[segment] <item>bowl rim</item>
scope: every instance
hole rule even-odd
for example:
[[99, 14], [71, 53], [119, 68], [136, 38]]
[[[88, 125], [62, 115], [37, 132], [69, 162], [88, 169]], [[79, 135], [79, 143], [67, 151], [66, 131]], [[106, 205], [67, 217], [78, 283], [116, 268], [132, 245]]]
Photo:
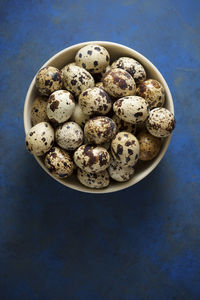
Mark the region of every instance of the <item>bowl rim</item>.
[[[131, 181], [123, 182], [109, 189], [109, 186], [105, 188], [99, 189], [94, 189], [84, 186], [80, 183], [80, 187], [75, 187], [68, 182], [62, 181], [62, 179], [57, 178], [50, 173], [41, 162], [39, 157], [33, 155], [36, 160], [46, 173], [50, 175], [53, 179], [64, 185], [64, 186], [80, 192], [95, 194], [104, 194], [111, 193], [123, 190], [134, 185], [143, 179], [153, 171], [157, 166], [160, 162], [164, 156], [167, 150], [171, 140], [172, 134], [167, 137], [164, 147], [162, 149], [162, 153], [156, 160], [156, 157], [154, 161], [151, 166], [146, 169], [134, 179], [134, 176]], [[83, 42], [69, 46], [58, 52], [46, 61], [40, 68], [40, 69], [49, 65], [57, 58], [61, 55], [70, 50], [74, 50], [78, 48], [81, 48], [89, 44], [98, 44], [106, 48], [108, 46], [113, 46], [120, 47], [128, 51], [132, 52], [134, 59], [141, 61], [145, 61], [149, 66], [161, 79], [165, 89], [165, 91], [168, 96], [168, 104], [170, 108], [169, 110], [174, 114], [174, 106], [172, 96], [170, 90], [166, 81], [160, 72], [152, 62], [143, 55], [137, 51], [127, 46], [123, 45], [119, 43], [106, 41], [87, 41]], [[29, 131], [28, 120], [28, 102], [35, 84], [36, 73], [30, 84], [25, 98], [24, 107], [23, 120], [24, 118], [24, 128], [25, 134]]]

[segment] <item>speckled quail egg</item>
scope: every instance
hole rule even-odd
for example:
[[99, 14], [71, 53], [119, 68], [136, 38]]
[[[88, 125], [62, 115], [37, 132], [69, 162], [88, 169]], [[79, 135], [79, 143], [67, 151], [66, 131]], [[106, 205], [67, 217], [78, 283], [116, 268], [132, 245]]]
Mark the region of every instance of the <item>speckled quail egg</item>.
[[161, 83], [154, 79], [149, 79], [144, 81], [139, 84], [136, 90], [136, 94], [139, 96], [143, 97], [148, 103], [151, 109], [158, 107], [162, 107], [164, 105], [165, 99], [165, 92], [164, 88], [161, 84]]
[[45, 166], [47, 167], [51, 174], [59, 178], [66, 178], [72, 175], [74, 169], [74, 165], [73, 161], [68, 153], [64, 150], [58, 147], [52, 147], [48, 153], [46, 154], [44, 162], [45, 162]]
[[147, 130], [143, 130], [137, 135], [138, 143], [139, 141], [140, 150], [139, 155], [139, 159], [143, 161], [147, 161], [151, 160], [157, 156], [160, 151], [161, 145], [161, 139], [151, 135]]
[[106, 169], [107, 169], [110, 163], [110, 156], [108, 152], [105, 148], [99, 146], [81, 145], [74, 153], [74, 161], [75, 163], [78, 167], [86, 172], [91, 173], [97, 173]]
[[50, 121], [51, 121], [58, 124], [62, 123], [68, 120], [71, 116], [75, 108], [75, 101], [73, 95], [69, 92], [65, 90], [58, 90], [51, 94], [48, 100], [47, 107], [47, 115]]
[[119, 68], [123, 69], [129, 73], [134, 79], [137, 85], [140, 82], [144, 81], [146, 78], [146, 73], [144, 67], [136, 60], [132, 58], [128, 57], [120, 57], [119, 59], [112, 63], [111, 68]]
[[113, 105], [113, 109], [117, 116], [123, 120], [130, 123], [135, 124], [143, 122], [146, 120], [149, 114], [149, 107], [147, 103], [142, 97], [136, 96], [127, 96], [117, 100]]
[[94, 79], [93, 78], [91, 74], [86, 70], [85, 69], [78, 66], [69, 64], [70, 65], [66, 65], [62, 70], [63, 76], [63, 83], [66, 89], [75, 94], [75, 96], [78, 96], [80, 93], [88, 88], [94, 87], [95, 85]]
[[136, 91], [136, 87], [135, 82], [132, 76], [126, 71], [122, 69], [116, 68], [114, 68], [107, 72], [103, 78], [103, 87], [106, 92], [110, 95], [117, 98], [132, 95], [134, 95]]
[[44, 154], [49, 151], [52, 146], [54, 142], [54, 131], [51, 125], [47, 122], [40, 122], [34, 126], [27, 132], [25, 141], [26, 143], [26, 147], [28, 151], [37, 156], [40, 156]]
[[90, 117], [89, 116], [84, 114], [78, 103], [76, 103], [74, 112], [72, 114], [70, 120], [73, 121], [82, 127], [84, 127], [85, 123], [89, 120]]
[[130, 166], [134, 166], [138, 160], [139, 156], [139, 144], [137, 139], [135, 136], [128, 132], [119, 132], [112, 141], [111, 146], [111, 152], [115, 160], [123, 165]]
[[104, 188], [108, 186], [110, 182], [110, 180], [109, 175], [107, 170], [102, 171], [98, 173], [87, 173], [84, 171], [80, 169], [78, 169], [77, 173], [77, 177], [80, 182], [85, 186], [91, 188]]
[[156, 137], [166, 137], [170, 135], [174, 129], [175, 127], [175, 119], [173, 113], [171, 113], [168, 109], [164, 108], [156, 108], [152, 110], [151, 109], [149, 116], [149, 117], [146, 122], [146, 127], [150, 134], [151, 134]]
[[111, 118], [103, 116], [98, 116], [91, 119], [85, 124], [84, 131], [85, 136], [89, 143], [100, 144], [107, 142], [113, 138], [115, 136], [116, 132], [116, 125], [114, 121]]
[[63, 78], [61, 70], [60, 72], [57, 68], [50, 66], [48, 66], [43, 68], [37, 73], [36, 78], [36, 87], [41, 94], [45, 96], [49, 96], [52, 93], [57, 90], [62, 89], [62, 80]]
[[112, 158], [111, 157], [110, 165], [108, 169], [108, 170], [110, 177], [116, 181], [120, 182], [124, 182], [130, 180], [133, 176], [135, 171], [133, 166], [123, 166], [115, 160]]
[[117, 127], [117, 132], [124, 131], [129, 132], [133, 134], [135, 134], [136, 130], [136, 125], [134, 124], [129, 123], [121, 119], [115, 114], [112, 117], [112, 118], [115, 123]]
[[112, 106], [112, 102], [110, 98], [106, 92], [102, 89], [97, 87], [93, 87], [88, 89], [84, 91], [79, 95], [79, 99], [78, 101], [81, 108], [84, 114], [89, 115], [106, 115], [110, 110]]
[[102, 46], [93, 44], [94, 45], [87, 45], [80, 49], [77, 53], [75, 57], [76, 64], [81, 67], [85, 68], [87, 70], [92, 73], [99, 73], [105, 70], [106, 68], [109, 64], [110, 60], [110, 56], [107, 50], [103, 47]]
[[74, 122], [67, 122], [63, 124], [56, 128], [55, 135], [55, 139], [58, 145], [62, 148], [66, 150], [74, 150], [80, 146], [82, 144], [83, 140], [83, 132], [80, 126]]
[[49, 121], [47, 115], [46, 110], [47, 106], [47, 102], [48, 98], [43, 96], [39, 96], [37, 97], [36, 97], [34, 101], [33, 101], [31, 113], [31, 121], [33, 126], [39, 123], [44, 121], [47, 122]]

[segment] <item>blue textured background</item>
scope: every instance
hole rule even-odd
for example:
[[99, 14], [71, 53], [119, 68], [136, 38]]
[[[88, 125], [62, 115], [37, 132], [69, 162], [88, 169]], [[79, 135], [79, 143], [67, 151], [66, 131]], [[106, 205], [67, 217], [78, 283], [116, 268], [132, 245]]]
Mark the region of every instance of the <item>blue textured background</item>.
[[[14, 1], [0, 0], [0, 7], [0, 71], [0, 128], [1, 132], [0, 155], [0, 300], [63, 300], [67, 299], [96, 300], [187, 300], [200, 299], [200, 121], [200, 13], [200, 1], [173, 0], [161, 1], [130, 0], [72, 1], [57, 0], [31, 1]], [[105, 195], [90, 195], [70, 190], [59, 184], [48, 176], [24, 148], [23, 109], [24, 99], [29, 85], [35, 73], [46, 60], [61, 49], [76, 43], [89, 40], [107, 40], [121, 43], [131, 47], [145, 55], [155, 64], [165, 77], [174, 98], [177, 126], [170, 146], [163, 160], [153, 173], [135, 186], [121, 192]]]

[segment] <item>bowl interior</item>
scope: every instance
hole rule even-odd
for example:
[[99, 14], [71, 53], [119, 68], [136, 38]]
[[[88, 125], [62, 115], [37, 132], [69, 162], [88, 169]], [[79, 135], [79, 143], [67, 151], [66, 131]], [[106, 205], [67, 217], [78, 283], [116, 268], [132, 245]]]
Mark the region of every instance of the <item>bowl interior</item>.
[[[146, 58], [142, 55], [136, 51], [128, 47], [115, 43], [99, 41], [92, 42], [87, 42], [74, 45], [61, 51], [48, 60], [42, 67], [49, 65], [54, 66], [60, 69], [69, 63], [74, 61], [75, 54], [80, 48], [88, 44], [98, 44], [103, 46], [109, 51], [111, 58], [111, 62], [118, 58], [122, 56], [126, 56], [131, 57], [139, 61], [144, 67], [147, 73], [147, 78], [152, 78], [158, 80], [164, 86], [166, 93], [166, 99], [164, 107], [165, 107], [174, 113], [173, 100], [170, 91], [166, 82], [161, 74], [153, 64]], [[139, 161], [135, 167], [135, 174], [133, 178], [127, 182], [121, 183], [112, 181], [110, 185], [106, 188], [96, 190], [94, 189], [88, 188], [79, 183], [77, 179], [74, 175], [70, 178], [66, 179], [59, 179], [52, 176], [49, 171], [45, 167], [41, 158], [35, 156], [35, 158], [44, 170], [51, 176], [59, 182], [70, 188], [85, 192], [94, 193], [107, 193], [117, 191], [131, 186], [141, 180], [149, 174], [158, 164], [164, 155], [167, 149], [170, 142], [171, 136], [164, 139], [159, 155], [151, 161], [147, 162], [143, 162]], [[24, 127], [26, 132], [32, 127], [31, 120], [31, 110], [33, 101], [38, 94], [35, 85], [35, 76], [28, 90], [25, 101], [24, 110]]]

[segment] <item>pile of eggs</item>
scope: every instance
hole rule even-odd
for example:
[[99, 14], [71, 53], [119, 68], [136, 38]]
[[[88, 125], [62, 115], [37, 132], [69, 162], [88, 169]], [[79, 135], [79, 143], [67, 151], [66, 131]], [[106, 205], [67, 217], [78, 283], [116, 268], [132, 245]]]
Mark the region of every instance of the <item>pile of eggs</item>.
[[120, 57], [110, 65], [110, 56], [107, 50], [99, 45], [90, 44], [83, 47], [75, 54], [75, 61], [65, 66], [60, 70], [52, 66], [43, 67], [36, 75], [36, 86], [38, 94], [32, 105], [31, 118], [33, 127], [26, 133], [26, 147], [31, 154], [42, 157], [46, 167], [53, 176], [64, 179], [76, 174], [79, 181], [85, 186], [92, 188], [103, 188], [108, 186], [111, 180], [122, 182], [128, 181], [134, 176], [136, 163], [140, 160], [144, 162], [152, 160], [159, 154], [163, 139], [171, 134], [175, 126], [174, 115], [163, 106], [165, 102], [165, 90], [161, 83], [154, 79], [147, 79], [144, 67], [135, 59], [128, 57]]

